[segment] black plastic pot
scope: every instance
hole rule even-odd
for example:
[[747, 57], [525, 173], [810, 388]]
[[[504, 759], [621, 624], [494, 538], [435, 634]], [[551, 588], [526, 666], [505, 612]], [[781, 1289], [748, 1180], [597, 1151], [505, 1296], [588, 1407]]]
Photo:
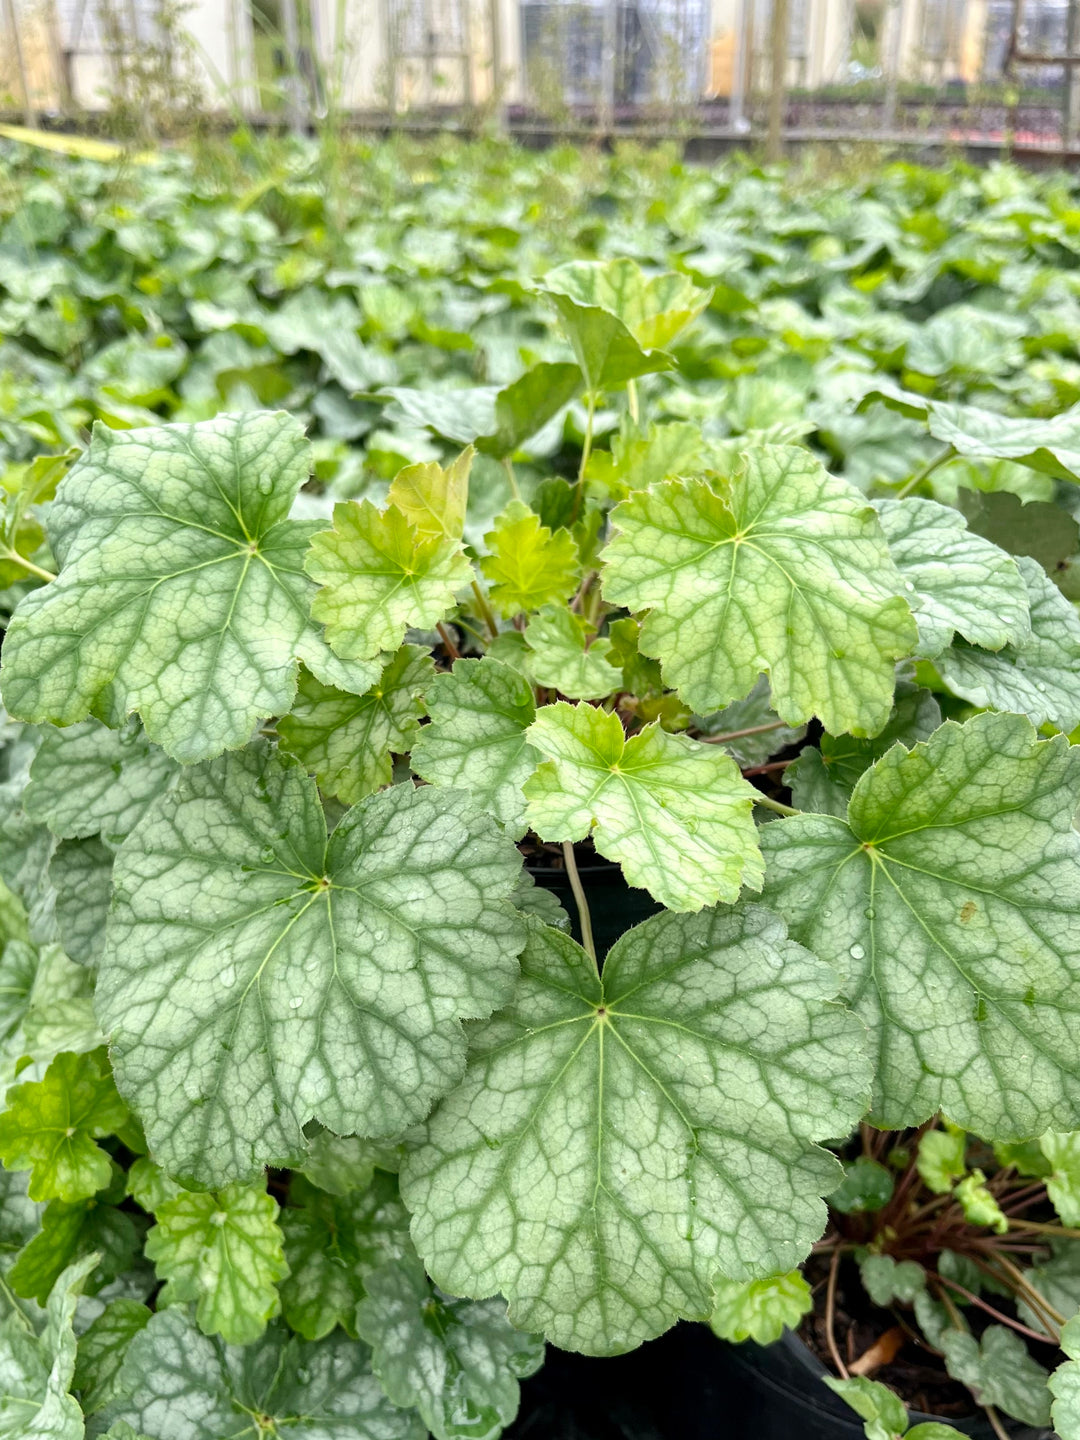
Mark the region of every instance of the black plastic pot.
[[[504, 1440], [864, 1440], [864, 1428], [854, 1412], [828, 1390], [820, 1378], [826, 1371], [798, 1337], [788, 1331], [774, 1346], [732, 1345], [718, 1340], [706, 1326], [681, 1323], [667, 1334], [629, 1354], [611, 1359], [588, 1358], [549, 1348], [543, 1369], [523, 1384], [519, 1419], [504, 1433]], [[959, 1433], [980, 1440], [995, 1440], [990, 1425], [981, 1416], [949, 1421]], [[1014, 1440], [1048, 1440], [1050, 1433], [1005, 1421]], [[942, 1418], [911, 1411], [911, 1424]]]
[[[579, 866], [579, 874], [589, 907], [595, 944], [601, 959], [625, 931], [660, 911], [661, 907], [645, 890], [628, 887], [618, 864], [602, 863]], [[580, 943], [581, 937], [577, 908], [567, 874], [564, 870], [526, 866], [538, 886], [552, 892], [570, 915], [573, 935]]]
[[[543, 1368], [523, 1384], [520, 1414], [504, 1440], [865, 1440], [862, 1422], [821, 1381], [826, 1369], [791, 1331], [773, 1346], [733, 1345], [718, 1340], [706, 1326], [681, 1323], [663, 1336], [620, 1358], [596, 1359], [549, 1348]], [[578, 866], [589, 907], [597, 950], [601, 959], [623, 932], [661, 910], [645, 890], [629, 888], [618, 865], [603, 863]], [[536, 884], [556, 894], [571, 918], [573, 935], [581, 941], [577, 908], [566, 871], [529, 866]], [[965, 1421], [948, 1422], [973, 1440], [996, 1440], [990, 1426], [981, 1415]], [[1050, 1433], [1006, 1421], [1014, 1440], [1048, 1440]], [[912, 1424], [941, 1417], [911, 1412]]]

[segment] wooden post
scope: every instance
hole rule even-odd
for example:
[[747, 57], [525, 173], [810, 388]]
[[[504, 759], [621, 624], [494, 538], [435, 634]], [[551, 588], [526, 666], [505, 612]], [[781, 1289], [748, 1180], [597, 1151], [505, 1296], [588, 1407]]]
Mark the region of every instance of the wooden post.
[[773, 0], [771, 44], [770, 88], [768, 122], [767, 159], [771, 164], [777, 162], [783, 158], [783, 132], [786, 92], [786, 76], [789, 44], [789, 11], [788, 0]]
[[14, 55], [18, 81], [21, 93], [24, 122], [27, 127], [32, 129], [37, 127], [37, 116], [31, 102], [30, 90], [23, 49], [13, 0], [4, 0], [4, 10], [7, 29], [11, 38], [11, 47]]
[[[1080, 72], [1080, 65], [1070, 64], [1065, 66], [1065, 111], [1063, 119], [1063, 133], [1064, 147], [1067, 152], [1075, 152], [1080, 145]], [[1066, 54], [1071, 57], [1080, 53], [1080, 0], [1069, 0], [1067, 23]]]
[[885, 92], [882, 119], [882, 131], [888, 134], [893, 132], [897, 126], [898, 93], [901, 63], [901, 50], [905, 17], [905, 0], [891, 0], [885, 18], [884, 50]]
[[305, 111], [304, 82], [299, 68], [300, 52], [300, 31], [297, 11], [296, 0], [281, 0], [281, 11], [287, 66], [286, 87], [287, 110], [290, 127], [296, 135], [303, 134], [305, 129]]

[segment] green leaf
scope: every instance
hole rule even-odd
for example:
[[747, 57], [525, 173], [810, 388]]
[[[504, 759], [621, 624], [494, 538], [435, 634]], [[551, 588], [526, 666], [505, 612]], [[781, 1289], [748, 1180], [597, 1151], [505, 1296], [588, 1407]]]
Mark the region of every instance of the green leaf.
[[631, 491], [648, 489], [651, 485], [675, 475], [693, 473], [700, 470], [705, 447], [700, 425], [690, 422], [651, 425], [642, 437], [632, 427], [619, 432], [612, 439], [610, 451], [594, 450], [589, 459], [585, 476], [591, 488], [598, 487], [606, 497], [616, 501], [625, 499]]
[[868, 1075], [855, 1020], [829, 1001], [836, 985], [830, 969], [788, 940], [778, 918], [757, 907], [687, 916], [662, 914], [625, 933], [606, 957], [602, 981], [582, 948], [560, 933], [531, 920], [520, 985], [508, 1009], [473, 1031], [469, 1069], [462, 1085], [438, 1106], [402, 1167], [402, 1195], [413, 1216], [413, 1238], [435, 1282], [450, 1293], [482, 1298], [499, 1291], [509, 1297], [511, 1322], [566, 1347], [603, 1355], [625, 1350], [669, 1327], [680, 1316], [700, 1318], [712, 1312], [711, 1285], [718, 1272], [736, 1281], [773, 1275], [797, 1265], [824, 1224], [825, 1210], [817, 1196], [836, 1186], [838, 1163], [811, 1141], [844, 1132], [862, 1110]]
[[338, 503], [333, 511], [334, 529], [313, 534], [304, 567], [322, 587], [312, 602], [311, 615], [326, 624], [326, 637], [336, 652], [347, 659], [371, 659], [383, 651], [398, 651], [407, 627], [431, 628], [441, 621], [454, 603], [455, 592], [469, 581], [472, 572], [458, 540], [420, 532], [393, 504], [381, 512], [368, 500]]
[[917, 1125], [940, 1108], [961, 1126], [991, 1140], [1020, 1138], [1080, 1122], [1080, 1076], [1072, 1015], [1080, 996], [1074, 916], [1080, 897], [1080, 838], [1070, 825], [1080, 783], [1080, 753], [1062, 737], [1040, 742], [1028, 721], [1016, 715], [986, 713], [959, 725], [950, 721], [910, 752], [896, 745], [858, 781], [846, 819], [805, 815], [764, 826], [760, 838], [769, 869], [765, 897], [786, 916], [795, 937], [841, 971], [845, 993], [869, 1029], [878, 1067], [872, 1113], [882, 1129]]
[[333, 1195], [345, 1195], [354, 1190], [364, 1190], [370, 1186], [376, 1169], [396, 1171], [397, 1165], [391, 1161], [391, 1146], [363, 1140], [356, 1136], [338, 1137], [325, 1129], [310, 1138], [302, 1173], [318, 1188]]
[[445, 469], [435, 461], [405, 467], [395, 476], [388, 493], [388, 503], [398, 509], [415, 528], [418, 535], [426, 539], [432, 537], [454, 541], [460, 540], [464, 528], [468, 496], [469, 474], [474, 456], [472, 448], [468, 447]]
[[1068, 733], [1080, 725], [1080, 616], [1035, 561], [1021, 556], [1016, 562], [1028, 587], [1030, 600], [1031, 638], [1021, 646], [1007, 646], [994, 654], [957, 642], [934, 662], [950, 688], [973, 704], [1024, 713], [1038, 726], [1049, 720]]
[[392, 754], [407, 753], [418, 730], [423, 708], [422, 694], [435, 673], [430, 652], [418, 646], [404, 645], [388, 663], [376, 683], [360, 697], [323, 684], [303, 669], [292, 711], [277, 722], [281, 747], [297, 757], [308, 771], [314, 773], [323, 792], [351, 804], [392, 781]]
[[86, 1284], [87, 1293], [93, 1294], [132, 1266], [141, 1248], [142, 1230], [133, 1217], [116, 1207], [124, 1196], [124, 1176], [115, 1166], [109, 1188], [87, 1200], [71, 1204], [58, 1200], [49, 1203], [42, 1216], [41, 1229], [20, 1252], [7, 1277], [16, 1294], [45, 1304], [49, 1293], [66, 1267], [93, 1255], [95, 1261]]
[[456, 787], [470, 794], [478, 806], [494, 815], [515, 839], [523, 835], [526, 827], [523, 787], [535, 768], [538, 756], [526, 739], [526, 731], [536, 715], [531, 685], [516, 671], [489, 656], [481, 660], [463, 659], [456, 661], [451, 672], [437, 675], [427, 689], [425, 699], [431, 722], [420, 729], [413, 744], [411, 762], [415, 773], [436, 787]]
[[948, 1373], [955, 1379], [968, 1386], [978, 1403], [994, 1406], [1013, 1418], [1036, 1427], [1050, 1424], [1050, 1397], [1047, 1391], [1048, 1372], [1034, 1360], [1020, 1336], [1002, 1326], [991, 1325], [976, 1339], [970, 1334], [956, 1330], [948, 1330], [939, 1338]]
[[1061, 1333], [1061, 1347], [1069, 1359], [1058, 1367], [1048, 1380], [1048, 1388], [1054, 1399], [1052, 1407], [1052, 1420], [1056, 1434], [1063, 1440], [1080, 1440], [1080, 1315], [1076, 1315], [1066, 1324]]
[[[1061, 1236], [1050, 1236], [1049, 1251], [1040, 1252], [1025, 1273], [1025, 1277], [1052, 1309], [1067, 1317], [1075, 1315], [1080, 1309], [1080, 1246], [1075, 1239]], [[1031, 1328], [1046, 1334], [1051, 1334], [1045, 1315], [1036, 1311], [1025, 1297], [1016, 1298], [1017, 1311], [1021, 1320]]]
[[195, 1301], [197, 1326], [207, 1335], [220, 1334], [227, 1343], [241, 1345], [257, 1340], [280, 1307], [276, 1283], [288, 1273], [276, 1201], [258, 1186], [230, 1185], [217, 1192], [182, 1192], [157, 1207], [155, 1224], [146, 1237], [145, 1254], [154, 1264], [159, 1278], [167, 1282], [158, 1306]]
[[283, 414], [253, 413], [186, 425], [115, 431], [96, 425], [90, 449], [62, 483], [50, 514], [50, 542], [62, 566], [60, 579], [25, 596], [6, 633], [1, 680], [7, 709], [21, 718], [67, 726], [93, 713], [117, 725], [130, 710], [140, 712], [148, 737], [181, 762], [193, 762], [244, 744], [258, 719], [290, 709], [301, 659], [323, 680], [352, 688], [363, 676], [335, 659], [308, 615], [313, 585], [301, 574], [304, 551], [319, 523], [290, 521], [287, 512], [308, 474], [308, 446], [298, 422]]
[[611, 660], [611, 642], [608, 638], [595, 639], [595, 629], [582, 617], [563, 606], [546, 606], [529, 619], [525, 634], [526, 642], [530, 649], [529, 668], [537, 683], [555, 690], [571, 699], [597, 699], [605, 697], [620, 687], [623, 673]]
[[94, 1262], [88, 1258], [60, 1273], [47, 1299], [45, 1324], [37, 1335], [20, 1316], [11, 1314], [0, 1325], [0, 1436], [14, 1440], [84, 1440], [83, 1414], [70, 1392], [76, 1363], [76, 1342], [73, 1325], [78, 1297]]
[[8, 1170], [31, 1169], [29, 1196], [35, 1200], [59, 1199], [70, 1202], [88, 1198], [110, 1183], [111, 1159], [94, 1141], [125, 1129], [129, 1114], [115, 1087], [105, 1054], [101, 1052], [89, 1054], [59, 1054], [40, 1081], [18, 1085], [8, 1090], [0, 1120], [0, 1160]]
[[398, 785], [361, 802], [342, 818], [329, 841], [316, 788], [297, 765], [260, 744], [181, 774], [176, 786], [158, 800], [117, 856], [115, 903], [95, 996], [100, 1016], [111, 1036], [118, 1083], [144, 1122], [152, 1153], [171, 1174], [206, 1186], [253, 1179], [265, 1164], [297, 1162], [304, 1150], [302, 1127], [314, 1117], [336, 1133], [395, 1134], [417, 1119], [460, 1076], [465, 1048], [459, 1018], [486, 1015], [512, 993], [521, 925], [507, 901], [521, 867], [517, 848], [463, 794]]
[[710, 297], [708, 292], [698, 290], [686, 276], [671, 272], [647, 278], [633, 260], [576, 261], [548, 270], [540, 288], [556, 309], [585, 378], [586, 388], [594, 394], [616, 387], [637, 376], [672, 367], [673, 362], [662, 350], [703, 310]]
[[952, 1194], [960, 1204], [967, 1222], [972, 1225], [989, 1227], [999, 1234], [1007, 1233], [1009, 1226], [1008, 1220], [997, 1201], [986, 1185], [986, 1177], [983, 1171], [976, 1169], [959, 1181]]
[[372, 1365], [391, 1401], [402, 1408], [414, 1407], [436, 1440], [496, 1440], [515, 1418], [520, 1402], [519, 1379], [535, 1372], [544, 1361], [544, 1344], [540, 1338], [515, 1330], [506, 1319], [506, 1306], [499, 1298], [478, 1301], [460, 1300], [444, 1295], [430, 1284], [418, 1259], [411, 1253], [372, 1272], [365, 1279], [366, 1295], [355, 1312], [359, 1335], [372, 1346]]
[[1080, 1132], [1049, 1132], [1043, 1135], [1038, 1143], [1052, 1170], [1047, 1181], [1047, 1192], [1063, 1224], [1070, 1227], [1080, 1227]]
[[395, 1177], [377, 1171], [367, 1187], [336, 1195], [321, 1191], [301, 1177], [292, 1179], [288, 1205], [280, 1214], [290, 1275], [279, 1286], [283, 1313], [290, 1327], [310, 1340], [321, 1338], [339, 1325], [354, 1336], [356, 1306], [364, 1294], [367, 1275], [380, 1264], [404, 1255], [409, 1248], [408, 1233], [409, 1217], [400, 1200]]
[[886, 1308], [897, 1302], [910, 1303], [926, 1288], [926, 1275], [922, 1265], [910, 1260], [898, 1262], [888, 1254], [866, 1253], [859, 1258], [860, 1277], [867, 1294], [874, 1305]]
[[809, 1286], [797, 1270], [785, 1274], [749, 1281], [718, 1280], [714, 1287], [714, 1306], [710, 1321], [711, 1327], [720, 1338], [739, 1343], [749, 1338], [761, 1345], [769, 1345], [780, 1339], [785, 1327], [795, 1329], [803, 1316], [813, 1311], [813, 1302]]
[[512, 455], [521, 445], [557, 415], [582, 389], [582, 375], [576, 364], [541, 362], [507, 385], [441, 391], [387, 386], [375, 398], [392, 397], [385, 413], [387, 419], [400, 419], [462, 444], [475, 444], [478, 451], [501, 459]]
[[864, 1420], [867, 1440], [897, 1440], [906, 1433], [908, 1424], [907, 1412], [901, 1400], [886, 1386], [862, 1376], [854, 1376], [844, 1380], [826, 1374], [823, 1381]]
[[30, 781], [22, 797], [27, 817], [46, 826], [61, 839], [81, 839], [100, 834], [106, 845], [116, 848], [138, 822], [154, 798], [172, 783], [177, 767], [161, 749], [151, 744], [142, 728], [133, 721], [114, 731], [90, 719], [65, 730], [46, 728], [30, 769]]
[[90, 1415], [102, 1409], [117, 1393], [118, 1374], [129, 1343], [145, 1326], [152, 1312], [143, 1304], [135, 1300], [120, 1298], [109, 1303], [104, 1310], [87, 1328], [79, 1340], [72, 1387], [77, 1393], [84, 1413]]
[[893, 711], [884, 729], [871, 740], [845, 736], [821, 735], [818, 749], [806, 746], [783, 776], [791, 790], [793, 805], [802, 810], [845, 817], [852, 792], [861, 775], [898, 740], [910, 749], [918, 741], [928, 739], [941, 723], [941, 711], [936, 696], [902, 678], [898, 683]]
[[106, 923], [112, 888], [113, 852], [98, 836], [82, 840], [62, 841], [53, 852], [48, 869], [48, 879], [55, 891], [55, 918], [61, 943], [67, 955], [79, 965], [95, 967], [103, 950]]
[[127, 1192], [147, 1213], [156, 1213], [161, 1206], [183, 1193], [183, 1188], [168, 1177], [158, 1164], [148, 1157], [142, 1156], [133, 1162], [129, 1170], [126, 1185]]
[[650, 612], [642, 624], [641, 649], [661, 659], [666, 679], [697, 712], [705, 714], [749, 693], [762, 670], [769, 670], [774, 708], [788, 724], [800, 724], [816, 714], [830, 733], [874, 734], [885, 725], [892, 705], [895, 660], [911, 652], [917, 632], [875, 512], [851, 486], [828, 475], [812, 455], [795, 447], [763, 446], [746, 453], [743, 468], [728, 478], [668, 481], [623, 502], [612, 514], [618, 533], [605, 552], [604, 595], [612, 603]]
[[880, 500], [876, 506], [894, 560], [904, 580], [919, 631], [918, 655], [931, 657], [941, 654], [957, 631], [967, 641], [995, 652], [1008, 643], [1021, 644], [1029, 637], [1029, 609], [1027, 588], [1012, 556], [970, 531], [959, 511], [931, 500], [912, 497], [902, 500]]
[[502, 614], [509, 616], [536, 609], [543, 605], [568, 599], [578, 587], [581, 568], [576, 544], [569, 530], [559, 529], [553, 533], [521, 500], [513, 500], [496, 520], [493, 529], [483, 537], [491, 552], [481, 558], [481, 569], [491, 586], [491, 598]]
[[598, 853], [621, 864], [629, 884], [643, 887], [669, 909], [690, 910], [737, 898], [742, 885], [760, 889], [762, 871], [752, 811], [755, 793], [732, 759], [720, 750], [665, 731], [655, 722], [627, 740], [617, 714], [588, 706], [559, 703], [541, 708], [527, 733], [530, 743], [546, 759], [525, 786], [529, 824], [544, 841], [578, 841], [591, 834]]
[[16, 1061], [26, 1056], [44, 1066], [62, 1052], [82, 1053], [100, 1048], [105, 1042], [93, 1015], [91, 977], [83, 967], [72, 963], [56, 944], [43, 946], [39, 952], [16, 941], [5, 948], [0, 973], [9, 988], [4, 998], [8, 1020], [7, 1059]]
[[391, 1406], [372, 1372], [368, 1348], [341, 1335], [314, 1344], [288, 1337], [282, 1326], [275, 1326], [253, 1345], [239, 1352], [201, 1334], [184, 1307], [171, 1307], [154, 1315], [130, 1344], [120, 1373], [123, 1397], [112, 1402], [101, 1415], [105, 1424], [126, 1423], [147, 1440], [240, 1440], [256, 1433], [296, 1435], [297, 1440], [422, 1440], [423, 1429], [414, 1415]]
[[558, 362], [541, 362], [527, 371], [518, 379], [500, 389], [495, 396], [495, 426], [492, 432], [477, 437], [477, 449], [501, 459], [509, 457], [559, 413], [582, 389], [582, 376], [577, 366]]
[[[723, 709], [698, 719], [697, 727], [706, 735], [711, 736], [750, 731], [724, 743], [725, 747], [743, 767], [750, 767], [764, 763], [774, 754], [804, 738], [805, 726], [791, 727], [782, 723], [772, 707], [768, 680], [763, 676], [756, 683], [747, 697], [733, 702]], [[632, 685], [627, 687], [639, 694]]]
[[828, 1197], [830, 1207], [844, 1214], [874, 1212], [880, 1210], [891, 1198], [894, 1191], [894, 1178], [891, 1172], [884, 1166], [866, 1156], [860, 1156], [852, 1162], [845, 1164], [843, 1181]]
[[963, 1130], [947, 1123], [943, 1130], [929, 1130], [920, 1137], [916, 1163], [920, 1177], [930, 1190], [937, 1194], [946, 1194], [952, 1191], [955, 1182], [966, 1174], [966, 1135]]

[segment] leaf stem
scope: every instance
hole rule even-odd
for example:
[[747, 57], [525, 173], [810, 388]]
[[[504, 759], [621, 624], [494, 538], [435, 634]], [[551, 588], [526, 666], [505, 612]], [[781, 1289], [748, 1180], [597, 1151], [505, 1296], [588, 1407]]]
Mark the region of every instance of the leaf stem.
[[635, 380], [632, 377], [627, 383], [627, 394], [629, 413], [635, 427], [639, 426], [640, 422], [639, 399]]
[[436, 629], [445, 648], [451, 659], [455, 660], [461, 658], [461, 653], [446, 627], [441, 621], [436, 625]]
[[990, 1404], [983, 1407], [989, 1422], [999, 1440], [1010, 1440], [1009, 1434], [1005, 1427], [998, 1416], [996, 1410]]
[[904, 485], [897, 493], [895, 498], [900, 499], [904, 498], [935, 471], [942, 464], [957, 454], [952, 444], [948, 444], [938, 454], [920, 468]]
[[841, 1254], [840, 1249], [835, 1249], [830, 1262], [826, 1297], [825, 1320], [826, 1340], [830, 1355], [842, 1379], [849, 1379], [849, 1372], [840, 1354], [836, 1341], [834, 1330], [835, 1305], [837, 1277]]
[[976, 1306], [999, 1322], [1040, 1343], [1056, 1345], [1057, 1341], [1049, 1336], [1038, 1332], [1009, 1317], [957, 1282], [943, 1276], [938, 1272], [931, 1270], [930, 1274], [940, 1283], [947, 1286], [961, 1295], [970, 1303]]
[[754, 797], [754, 802], [782, 816], [791, 817], [801, 815], [800, 811], [775, 800], [759, 791]]
[[592, 448], [594, 419], [596, 406], [596, 396], [590, 391], [587, 397], [587, 420], [571, 517], [571, 524], [575, 523], [579, 518], [584, 486], [585, 474]]
[[502, 459], [502, 464], [510, 485], [513, 498], [520, 500], [521, 498], [520, 492], [516, 478], [513, 462], [510, 456], [504, 456]]
[[471, 585], [479, 609], [482, 617], [488, 627], [492, 640], [496, 639], [499, 633], [498, 625], [488, 599], [484, 594], [478, 582], [474, 579]]
[[13, 549], [5, 549], [4, 558], [8, 559], [21, 566], [29, 572], [46, 582], [54, 581], [58, 578], [56, 574], [36, 565]]
[[694, 737], [701, 743], [714, 744], [725, 743], [737, 739], [769, 732], [784, 727], [786, 722], [779, 720], [709, 736], [699, 735]]
[[577, 908], [582, 939], [583, 947], [596, 965], [597, 959], [589, 908], [577, 867], [572, 842], [568, 841], [562, 843], [564, 861]]
[[782, 771], [795, 762], [796, 756], [788, 759], [780, 760], [744, 769], [742, 773], [745, 777]]

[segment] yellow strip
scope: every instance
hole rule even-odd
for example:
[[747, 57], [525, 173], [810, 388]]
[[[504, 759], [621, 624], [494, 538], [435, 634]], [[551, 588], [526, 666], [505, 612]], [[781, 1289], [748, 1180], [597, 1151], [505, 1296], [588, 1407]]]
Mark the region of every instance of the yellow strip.
[[124, 157], [139, 163], [144, 163], [155, 158], [152, 152], [129, 153], [121, 146], [111, 142], [73, 135], [31, 129], [26, 127], [4, 124], [0, 124], [0, 137], [16, 141], [44, 149], [102, 162], [114, 161]]

